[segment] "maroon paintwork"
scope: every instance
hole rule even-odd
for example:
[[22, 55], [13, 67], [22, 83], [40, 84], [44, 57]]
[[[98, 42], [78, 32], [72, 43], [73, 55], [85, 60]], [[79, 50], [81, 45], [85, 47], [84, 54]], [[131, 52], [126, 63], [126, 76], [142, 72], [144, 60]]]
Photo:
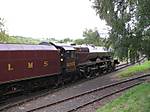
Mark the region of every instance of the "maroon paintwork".
[[97, 58], [101, 58], [110, 56], [111, 54], [111, 52], [109, 52], [99, 51], [99, 50], [91, 52], [88, 47], [76, 46], [73, 47], [76, 49], [77, 57], [77, 63], [78, 65], [82, 65], [88, 62], [89, 61], [96, 61]]
[[86, 47], [73, 47], [76, 49], [77, 57], [77, 61], [78, 65], [82, 64], [88, 61], [89, 53], [89, 49]]
[[[28, 79], [38, 77], [42, 77], [50, 75], [60, 74], [60, 58], [58, 50], [53, 46], [39, 45], [26, 45], [4, 44], [0, 44], [0, 84], [12, 81]], [[28, 68], [29, 64], [28, 66], [29, 62], [31, 67], [32, 68]], [[12, 70], [7, 70], [9, 69], [14, 69]], [[32, 65], [31, 63], [33, 63], [33, 67]]]

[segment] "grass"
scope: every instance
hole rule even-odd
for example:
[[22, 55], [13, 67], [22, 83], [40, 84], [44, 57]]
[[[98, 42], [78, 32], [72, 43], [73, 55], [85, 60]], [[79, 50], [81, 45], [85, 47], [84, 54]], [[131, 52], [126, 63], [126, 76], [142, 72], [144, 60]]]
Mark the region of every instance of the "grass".
[[116, 99], [109, 103], [104, 106], [96, 111], [97, 112], [150, 112], [150, 83], [143, 83], [145, 84], [140, 84], [140, 85], [133, 88], [124, 93], [122, 96], [117, 99]]
[[143, 72], [150, 70], [150, 61], [148, 61], [144, 62], [144, 63], [140, 65], [136, 65], [132, 66], [121, 72], [117, 74], [117, 76], [122, 78], [123, 77], [127, 77], [135, 75], [136, 73]]

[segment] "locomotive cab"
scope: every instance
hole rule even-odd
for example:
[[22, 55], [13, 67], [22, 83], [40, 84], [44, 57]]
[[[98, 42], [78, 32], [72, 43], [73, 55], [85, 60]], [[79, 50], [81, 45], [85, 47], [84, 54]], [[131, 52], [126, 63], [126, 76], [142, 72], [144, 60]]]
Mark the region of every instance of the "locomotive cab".
[[75, 61], [76, 57], [75, 50], [66, 50], [65, 55], [65, 67], [67, 72], [71, 72], [76, 70], [76, 66]]
[[75, 62], [76, 58], [76, 53], [74, 48], [70, 46], [56, 46], [60, 48], [60, 59], [62, 67], [63, 72], [74, 72], [76, 69], [76, 60]]
[[60, 59], [62, 71], [62, 73], [75, 72], [76, 70], [76, 51], [73, 47], [69, 45], [63, 44], [59, 43], [61, 44], [57, 43], [57, 44], [50, 43], [50, 44], [55, 46], [59, 51], [60, 55]]
[[61, 65], [62, 71], [62, 73], [73, 72], [76, 70], [76, 51], [72, 46], [68, 45], [58, 44], [59, 43], [56, 44], [49, 42], [50, 43], [46, 42], [41, 42], [40, 45], [50, 45], [50, 44], [54, 46], [59, 50], [60, 58]]

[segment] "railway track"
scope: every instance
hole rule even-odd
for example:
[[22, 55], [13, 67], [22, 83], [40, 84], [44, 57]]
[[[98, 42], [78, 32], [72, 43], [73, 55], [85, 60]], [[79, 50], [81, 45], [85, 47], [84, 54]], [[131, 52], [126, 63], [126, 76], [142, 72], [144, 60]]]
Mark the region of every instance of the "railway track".
[[[29, 102], [33, 100], [40, 98], [38, 97], [43, 97], [54, 92], [57, 91], [61, 90], [62, 89], [66, 87], [64, 87], [62, 88], [58, 88], [58, 89], [53, 91], [53, 92], [49, 92], [49, 91], [41, 94], [39, 95], [33, 96], [33, 97], [22, 100], [15, 103], [10, 104], [2, 106], [1, 108], [0, 106], [0, 111], [6, 110], [12, 107], [23, 104], [24, 103]], [[117, 66], [117, 69], [115, 70], [119, 70], [126, 67], [130, 66], [132, 64], [124, 64]], [[85, 81], [90, 80], [92, 79], [88, 79]], [[79, 81], [79, 83], [80, 83], [80, 82]], [[50, 103], [50, 105], [51, 105], [51, 104]], [[31, 109], [31, 111], [32, 111], [32, 110]], [[29, 110], [29, 112], [30, 112], [30, 111]]]
[[[98, 88], [88, 91], [84, 92], [80, 94], [63, 99], [60, 100], [55, 102], [44, 105], [27, 110], [24, 112], [39, 112], [43, 111], [47, 112], [48, 111], [53, 112], [57, 111], [61, 112], [71, 112], [84, 107], [84, 106], [88, 105], [105, 98], [115, 94], [126, 90], [130, 88], [140, 84], [144, 82], [146, 79], [150, 77], [150, 74], [146, 74], [146, 75], [139, 76], [137, 77], [131, 78], [111, 84], [103, 86], [103, 87]], [[61, 107], [65, 107], [64, 108], [59, 108]], [[58, 110], [60, 109], [60, 111]]]
[[[77, 110], [95, 102], [108, 97], [115, 94], [120, 92], [125, 91], [125, 90], [140, 84], [144, 82], [145, 80], [150, 79], [150, 74], [145, 74], [147, 75], [143, 75], [136, 77], [132, 78], [121, 81], [100, 87], [92, 90], [81, 93], [77, 95], [73, 96], [63, 99], [57, 101], [52, 103], [46, 103], [48, 104], [43, 103], [43, 105], [39, 106], [37, 106], [20, 111], [22, 112], [50, 112], [48, 111], [52, 112], [56, 112], [57, 109], [57, 112], [71, 112]], [[8, 112], [10, 112], [9, 109]], [[23, 102], [26, 103], [28, 102]], [[14, 112], [13, 110], [12, 112]]]
[[116, 66], [116, 70], [119, 70], [127, 67], [135, 64], [140, 63], [146, 59], [146, 57], [144, 57], [142, 58], [136, 62], [134, 63], [127, 63], [121, 64]]

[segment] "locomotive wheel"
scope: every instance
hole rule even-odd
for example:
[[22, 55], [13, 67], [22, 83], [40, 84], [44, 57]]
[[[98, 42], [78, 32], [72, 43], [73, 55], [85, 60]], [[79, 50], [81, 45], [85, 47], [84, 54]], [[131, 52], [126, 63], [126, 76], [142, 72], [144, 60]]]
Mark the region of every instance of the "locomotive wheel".
[[92, 77], [90, 73], [86, 73], [85, 75], [85, 79], [86, 78], [88, 79]]
[[87, 67], [85, 74], [84, 72], [84, 77], [88, 79], [92, 77], [93, 76], [93, 72], [90, 67]]
[[62, 86], [65, 85], [65, 77], [64, 79], [65, 75], [66, 74], [60, 74], [62, 75], [58, 75], [54, 84], [54, 87], [57, 88]]

